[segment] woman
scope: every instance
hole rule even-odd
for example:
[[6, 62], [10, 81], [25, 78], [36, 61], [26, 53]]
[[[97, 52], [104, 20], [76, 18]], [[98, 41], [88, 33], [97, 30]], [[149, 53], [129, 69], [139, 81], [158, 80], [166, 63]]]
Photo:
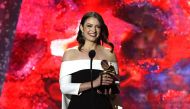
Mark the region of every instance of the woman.
[[[73, 47], [66, 50], [63, 56], [63, 61], [61, 65], [60, 76], [60, 88], [63, 95], [62, 100], [62, 109], [112, 109], [118, 107], [117, 103], [113, 101], [118, 98], [112, 93], [114, 92], [112, 88], [106, 88], [108, 89], [103, 88], [103, 90], [99, 87], [113, 85], [113, 83], [118, 85], [119, 81], [114, 81], [114, 77], [118, 74], [118, 71], [116, 57], [113, 51], [114, 47], [112, 43], [108, 41], [108, 30], [102, 18], [98, 13], [94, 12], [87, 12], [82, 18], [79, 28], [78, 37], [77, 35], [78, 46]], [[116, 69], [115, 72], [111, 71], [107, 71], [106, 73], [101, 73], [104, 71], [101, 65], [102, 60], [107, 60], [110, 66], [110, 63]], [[96, 54], [93, 60], [92, 67], [92, 74], [91, 76], [90, 63], [90, 59], [88, 55], [90, 50], [95, 50]], [[102, 45], [105, 43], [110, 45], [111, 49], [106, 48]], [[92, 75], [92, 80], [91, 78]]]

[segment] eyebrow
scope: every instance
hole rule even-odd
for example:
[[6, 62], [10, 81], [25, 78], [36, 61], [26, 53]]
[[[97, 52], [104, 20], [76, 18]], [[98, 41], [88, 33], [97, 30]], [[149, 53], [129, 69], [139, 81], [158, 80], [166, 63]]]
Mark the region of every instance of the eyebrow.
[[[89, 23], [85, 23], [87, 24], [94, 25], [90, 23]], [[96, 24], [99, 26], [100, 26], [100, 24]]]

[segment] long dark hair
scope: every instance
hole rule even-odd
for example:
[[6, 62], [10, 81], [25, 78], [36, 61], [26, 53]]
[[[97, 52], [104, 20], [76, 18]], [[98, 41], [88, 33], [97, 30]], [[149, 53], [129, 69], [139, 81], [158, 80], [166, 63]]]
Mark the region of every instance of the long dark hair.
[[[85, 21], [89, 18], [92, 17], [96, 18], [100, 23], [100, 28], [101, 30], [100, 35], [97, 40], [96, 43], [98, 45], [103, 45], [104, 43], [108, 44], [111, 48], [111, 52], [113, 52], [114, 46], [111, 42], [108, 41], [108, 38], [109, 34], [108, 29], [105, 23], [104, 22], [104, 21], [101, 15], [96, 12], [89, 12], [87, 13], [83, 16], [81, 20], [80, 25], [84, 26]], [[79, 44], [78, 50], [79, 49], [81, 52], [81, 49], [84, 45], [85, 41], [83, 37], [82, 32], [80, 29], [80, 27], [78, 32], [77, 39], [77, 40]]]

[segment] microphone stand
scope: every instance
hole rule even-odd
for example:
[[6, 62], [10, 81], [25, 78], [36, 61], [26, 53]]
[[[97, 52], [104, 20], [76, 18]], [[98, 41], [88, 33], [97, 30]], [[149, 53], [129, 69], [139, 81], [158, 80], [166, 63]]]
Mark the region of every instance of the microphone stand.
[[96, 54], [95, 50], [91, 50], [89, 53], [90, 61], [90, 74], [91, 78], [90, 76], [91, 82], [91, 109], [93, 109], [93, 100], [94, 96], [93, 91], [93, 79], [92, 66], [93, 58], [94, 58]]
[[90, 62], [90, 72], [91, 86], [91, 109], [93, 109], [93, 97], [94, 99], [93, 95], [94, 97], [93, 90], [93, 80], [92, 67], [92, 63], [93, 59], [91, 57]]
[[91, 57], [90, 62], [90, 70], [91, 82], [91, 89], [93, 89], [93, 80], [92, 67], [92, 63], [93, 59]]

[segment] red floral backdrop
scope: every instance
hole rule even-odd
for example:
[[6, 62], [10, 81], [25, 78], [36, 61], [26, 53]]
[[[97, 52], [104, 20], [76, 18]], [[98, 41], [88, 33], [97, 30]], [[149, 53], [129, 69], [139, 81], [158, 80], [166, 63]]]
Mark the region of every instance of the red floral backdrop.
[[121, 96], [124, 109], [189, 109], [190, 105], [190, 86], [190, 27], [190, 0], [95, 0], [91, 1], [87, 0], [23, 0], [21, 8], [10, 59], [9, 68], [6, 74], [6, 78], [4, 82], [0, 99], [0, 108], [5, 109], [11, 109], [15, 108], [20, 109], [61, 109], [61, 94], [58, 81], [61, 58], [66, 48], [76, 45], [76, 41], [75, 40], [78, 29], [78, 25], [83, 14], [89, 11], [97, 11], [102, 15], [110, 31], [109, 39], [114, 43], [119, 66], [119, 70], [121, 82]]

